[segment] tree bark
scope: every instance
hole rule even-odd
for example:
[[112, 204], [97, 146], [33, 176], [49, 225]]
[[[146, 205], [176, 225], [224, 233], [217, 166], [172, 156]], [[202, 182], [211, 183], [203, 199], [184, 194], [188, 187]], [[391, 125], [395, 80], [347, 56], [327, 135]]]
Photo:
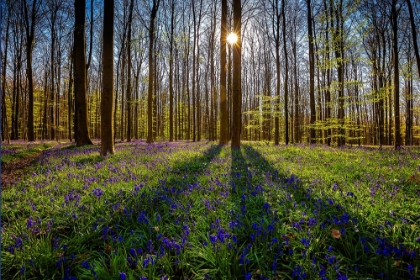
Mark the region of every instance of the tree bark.
[[412, 34], [413, 44], [416, 60], [418, 71], [419, 77], [420, 75], [420, 57], [418, 43], [417, 39], [417, 35], [414, 17], [411, 1], [410, 0], [406, 0], [408, 6], [410, 18], [410, 22]]
[[173, 61], [174, 33], [174, 21], [175, 1], [173, 0], [171, 2], [171, 14], [170, 35], [170, 44], [169, 65], [169, 104], [170, 102], [169, 109], [169, 141], [172, 142], [174, 141], [174, 101], [173, 103], [174, 99], [173, 76]]
[[131, 51], [132, 23], [134, 3], [134, 0], [130, 0], [128, 23], [127, 40], [127, 84], [126, 91], [127, 113], [127, 122], [126, 126], [127, 134], [127, 142], [131, 142], [132, 138], [132, 82], [131, 78], [132, 74], [132, 62]]
[[113, 76], [114, 68], [114, 0], [104, 0], [103, 36], [102, 65], [103, 69], [102, 78], [101, 107], [101, 156], [106, 156], [107, 153], [114, 154], [114, 122], [113, 118], [114, 86]]
[[33, 49], [36, 19], [38, 15], [38, 11], [37, 0], [33, 0], [32, 5], [31, 11], [31, 15], [29, 15], [28, 6], [27, 0], [23, 0], [24, 23], [26, 34], [26, 55], [27, 61], [26, 63], [27, 67], [28, 91], [29, 102], [28, 105], [28, 141], [35, 141], [34, 126], [34, 101], [33, 78], [32, 60], [33, 54]]
[[402, 145], [401, 141], [400, 126], [400, 119], [399, 96], [399, 71], [398, 48], [398, 13], [396, 5], [397, 5], [397, 0], [392, 0], [391, 16], [392, 18], [392, 27], [393, 35], [392, 39], [393, 59], [394, 77], [393, 75], [394, 89], [394, 114], [395, 118], [394, 131], [394, 145], [395, 149], [400, 149], [401, 145]]
[[289, 143], [289, 134], [288, 105], [288, 78], [289, 80], [288, 71], [289, 71], [288, 66], [288, 54], [287, 50], [286, 33], [286, 28], [285, 7], [285, 0], [282, 0], [282, 5], [283, 35], [283, 43], [285, 63], [285, 76], [284, 89], [285, 101], [284, 105], [285, 117], [285, 142], [287, 146]]
[[241, 115], [242, 100], [241, 79], [241, 23], [242, 12], [241, 5], [241, 0], [233, 0], [233, 29], [236, 34], [238, 38], [237, 42], [233, 46], [233, 84], [232, 99], [233, 105], [231, 134], [232, 136], [231, 149], [239, 149], [241, 144]]
[[[0, 44], [0, 61], [2, 64], [2, 68], [0, 69], [1, 75], [1, 93], [2, 98], [1, 100], [2, 104], [1, 106], [2, 112], [1, 135], [2, 133], [1, 140], [7, 140], [8, 143], [10, 143], [9, 130], [7, 115], [6, 96], [6, 75], [7, 59], [9, 39], [10, 16], [10, 12], [9, 10], [6, 25], [5, 33], [4, 54], [4, 59], [2, 56], [3, 53], [1, 49], [2, 44]], [[3, 12], [2, 10], [4, 6], [0, 5], [0, 18], [1, 16], [0, 23], [3, 19]], [[0, 28], [0, 39], [2, 34], [2, 28]]]
[[85, 24], [86, 0], [74, 0], [75, 14], [74, 44], [74, 80], [75, 102], [75, 138], [77, 146], [87, 145], [91, 145], [92, 143], [89, 137], [88, 124], [87, 105], [86, 82], [86, 69], [85, 34]]
[[149, 62], [149, 66], [148, 97], [148, 126], [147, 143], [153, 143], [153, 100], [154, 66], [154, 60], [153, 56], [154, 48], [154, 38], [155, 20], [159, 6], [160, 0], [153, 0], [153, 6], [151, 12], [150, 18], [149, 35], [149, 51], [148, 58]]
[[227, 24], [227, 0], [222, 0], [222, 12], [221, 23], [220, 44], [221, 48], [220, 53], [220, 134], [219, 145], [226, 145], [228, 142], [228, 115], [227, 106], [226, 83], [226, 72], [227, 68], [226, 49]]
[[314, 86], [314, 43], [312, 27], [311, 0], [306, 0], [307, 8], [307, 23], [308, 29], [309, 51], [309, 62], [310, 74], [309, 72], [310, 86], [309, 92], [310, 98], [310, 143], [316, 143], [315, 127], [316, 117], [315, 105]]

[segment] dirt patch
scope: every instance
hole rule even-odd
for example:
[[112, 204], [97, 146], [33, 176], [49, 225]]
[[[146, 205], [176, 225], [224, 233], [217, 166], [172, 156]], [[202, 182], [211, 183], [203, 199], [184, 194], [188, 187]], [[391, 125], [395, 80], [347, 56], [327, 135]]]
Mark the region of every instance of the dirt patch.
[[1, 169], [1, 185], [2, 189], [8, 188], [13, 185], [19, 181], [23, 179], [23, 177], [29, 168], [33, 163], [39, 159], [42, 154], [41, 150], [40, 152], [33, 154], [22, 159], [18, 159], [11, 162], [7, 164], [2, 164]]

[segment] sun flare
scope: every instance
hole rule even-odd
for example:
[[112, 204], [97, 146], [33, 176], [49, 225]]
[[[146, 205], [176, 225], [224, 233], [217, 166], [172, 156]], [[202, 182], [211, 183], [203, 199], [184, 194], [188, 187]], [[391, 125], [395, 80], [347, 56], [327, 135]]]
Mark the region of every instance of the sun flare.
[[227, 38], [227, 42], [232, 45], [236, 43], [238, 39], [237, 33], [236, 35], [234, 32], [230, 32], [232, 33], [228, 34]]

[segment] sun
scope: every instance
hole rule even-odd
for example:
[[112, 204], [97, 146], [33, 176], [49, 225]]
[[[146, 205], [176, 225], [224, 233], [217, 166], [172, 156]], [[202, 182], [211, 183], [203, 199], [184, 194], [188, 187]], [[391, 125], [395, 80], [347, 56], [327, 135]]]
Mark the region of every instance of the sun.
[[227, 38], [227, 42], [232, 45], [236, 43], [238, 41], [238, 37], [236, 33], [232, 32], [228, 34]]

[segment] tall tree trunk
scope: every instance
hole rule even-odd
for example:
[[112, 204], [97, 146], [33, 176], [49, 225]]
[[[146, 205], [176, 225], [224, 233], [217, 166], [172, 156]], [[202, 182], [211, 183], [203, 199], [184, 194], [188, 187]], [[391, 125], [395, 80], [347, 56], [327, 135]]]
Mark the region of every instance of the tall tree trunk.
[[149, 62], [149, 66], [148, 95], [148, 124], [147, 143], [153, 143], [153, 93], [154, 71], [154, 60], [153, 56], [154, 48], [154, 38], [155, 20], [159, 6], [160, 0], [153, 0], [153, 6], [151, 12], [150, 18], [149, 35], [149, 51], [148, 58]]
[[130, 1], [128, 21], [127, 42], [127, 85], [126, 89], [127, 111], [127, 142], [131, 142], [132, 134], [132, 83], [131, 79], [132, 73], [132, 62], [131, 51], [132, 23], [134, 3], [134, 0]]
[[345, 141], [344, 118], [345, 118], [344, 113], [344, 72], [343, 57], [344, 53], [343, 48], [343, 31], [342, 8], [342, 0], [340, 0], [338, 5], [340, 6], [335, 10], [336, 23], [334, 40], [338, 46], [335, 50], [335, 57], [337, 61], [337, 65], [338, 87], [339, 85], [338, 94], [338, 113], [339, 129], [338, 146], [342, 146], [345, 145]]
[[[330, 60], [330, 54], [329, 27], [329, 20], [326, 20], [325, 40], [326, 44], [326, 58], [325, 56], [326, 63], [326, 79], [325, 102], [325, 119], [328, 126], [330, 126], [331, 122], [330, 117], [331, 119], [331, 67], [327, 65], [329, 64]], [[328, 127], [326, 133], [327, 145], [330, 146], [331, 144], [331, 138], [332, 132], [330, 127]], [[328, 8], [326, 0], [323, 1], [324, 7], [324, 9], [328, 17], [332, 13], [328, 12]]]
[[74, 44], [74, 80], [75, 102], [75, 138], [77, 146], [87, 145], [91, 145], [92, 143], [89, 137], [88, 124], [87, 105], [86, 82], [86, 69], [85, 34], [85, 24], [86, 0], [74, 0], [75, 14]]
[[288, 54], [287, 50], [286, 33], [286, 28], [285, 7], [285, 0], [282, 0], [282, 17], [283, 23], [282, 21], [283, 29], [283, 43], [285, 62], [285, 75], [284, 92], [285, 104], [284, 102], [285, 120], [285, 142], [287, 146], [289, 143], [289, 123], [288, 114], [289, 116], [288, 109], [288, 78], [289, 80], [288, 71], [289, 71], [288, 66]]
[[395, 149], [399, 149], [402, 145], [401, 141], [400, 126], [400, 119], [399, 96], [399, 73], [398, 38], [398, 13], [396, 5], [397, 5], [397, 0], [392, 0], [391, 16], [392, 18], [392, 27], [393, 35], [392, 39], [393, 59], [394, 74], [393, 78], [394, 86], [394, 114], [395, 118], [394, 131], [395, 135], [394, 136], [394, 145]]
[[51, 75], [50, 80], [50, 89], [49, 104], [50, 102], [49, 111], [49, 117], [50, 125], [49, 129], [50, 131], [49, 136], [52, 141], [55, 137], [55, 116], [54, 112], [55, 90], [55, 43], [56, 33], [55, 28], [57, 11], [58, 11], [57, 7], [53, 1], [51, 9], [51, 31], [50, 29], [51, 35], [51, 47], [50, 52], [51, 58], [50, 56], [51, 61], [50, 70]]
[[241, 121], [242, 111], [241, 113], [242, 101], [241, 78], [241, 24], [242, 11], [241, 10], [241, 0], [233, 0], [232, 9], [233, 7], [233, 29], [236, 34], [238, 38], [237, 42], [233, 46], [233, 86], [232, 101], [233, 105], [231, 134], [232, 136], [231, 148], [235, 149], [239, 149], [241, 144], [241, 128], [242, 126]]
[[315, 127], [316, 117], [315, 105], [314, 82], [314, 70], [315, 66], [314, 55], [314, 43], [312, 27], [312, 19], [311, 4], [311, 0], [306, 0], [307, 8], [307, 21], [308, 29], [309, 51], [309, 65], [310, 71], [309, 75], [310, 83], [309, 87], [310, 87], [309, 91], [310, 99], [310, 143], [316, 143]]
[[410, 0], [406, 0], [408, 6], [410, 18], [410, 22], [412, 35], [414, 51], [416, 59], [417, 69], [418, 67], [418, 73], [420, 77], [420, 57], [418, 43], [417, 39], [417, 35], [415, 23], [413, 11], [411, 2]]
[[219, 144], [224, 145], [228, 143], [228, 117], [226, 89], [226, 72], [227, 68], [226, 49], [227, 24], [227, 0], [222, 0], [222, 12], [221, 23], [220, 44], [221, 48], [220, 53], [220, 135]]
[[114, 47], [114, 0], [104, 0], [103, 36], [102, 64], [103, 68], [101, 100], [101, 156], [106, 156], [108, 152], [114, 155], [114, 122], [113, 118], [114, 86], [113, 76], [114, 68], [114, 59], [113, 55]]
[[33, 53], [33, 48], [35, 32], [36, 19], [38, 15], [39, 7], [37, 4], [37, 0], [33, 0], [31, 9], [31, 13], [29, 16], [28, 5], [27, 0], [23, 0], [24, 23], [26, 34], [26, 54], [27, 62], [26, 60], [27, 70], [26, 68], [28, 83], [28, 95], [29, 99], [28, 108], [28, 141], [35, 141], [34, 128], [34, 100], [33, 77], [32, 61]]
[[72, 115], [73, 103], [72, 99], [73, 75], [73, 52], [71, 52], [71, 58], [69, 62], [70, 66], [69, 69], [69, 76], [68, 95], [68, 133], [69, 141], [72, 142]]
[[[275, 128], [274, 139], [275, 145], [279, 145], [280, 135], [280, 123], [279, 119], [280, 107], [281, 102], [280, 101], [280, 82], [281, 78], [280, 67], [280, 18], [279, 9], [278, 4], [279, 6], [279, 1], [274, 0], [272, 1], [273, 21], [273, 25], [272, 25], [275, 41], [275, 48], [276, 70], [276, 91], [277, 103], [275, 107], [276, 112], [275, 117]], [[284, 0], [282, 0], [282, 5], [284, 5]]]
[[174, 35], [174, 23], [175, 17], [174, 13], [175, 9], [175, 1], [173, 0], [171, 2], [171, 15], [170, 36], [170, 44], [169, 65], [169, 104], [169, 141], [172, 142], [174, 141], [174, 103], [173, 105], [174, 98], [173, 77], [173, 61]]
[[[10, 143], [9, 130], [7, 114], [6, 97], [6, 74], [7, 66], [8, 48], [9, 38], [10, 16], [10, 12], [9, 10], [6, 25], [5, 33], [4, 54], [4, 58], [2, 57], [3, 53], [1, 49], [1, 43], [0, 46], [0, 63], [2, 63], [2, 68], [0, 69], [1, 75], [1, 93], [2, 98], [1, 100], [2, 104], [1, 108], [2, 112], [1, 134], [2, 134], [1, 140], [7, 140], [8, 143]], [[3, 19], [3, 12], [2, 10], [4, 6], [0, 5], [0, 18], [1, 16], [0, 23]], [[0, 39], [2, 34], [2, 28], [0, 28]]]
[[294, 138], [294, 143], [298, 143], [300, 139], [299, 134], [300, 136], [299, 129], [300, 125], [299, 112], [299, 88], [297, 64], [297, 45], [295, 40], [293, 43], [294, 64]]

